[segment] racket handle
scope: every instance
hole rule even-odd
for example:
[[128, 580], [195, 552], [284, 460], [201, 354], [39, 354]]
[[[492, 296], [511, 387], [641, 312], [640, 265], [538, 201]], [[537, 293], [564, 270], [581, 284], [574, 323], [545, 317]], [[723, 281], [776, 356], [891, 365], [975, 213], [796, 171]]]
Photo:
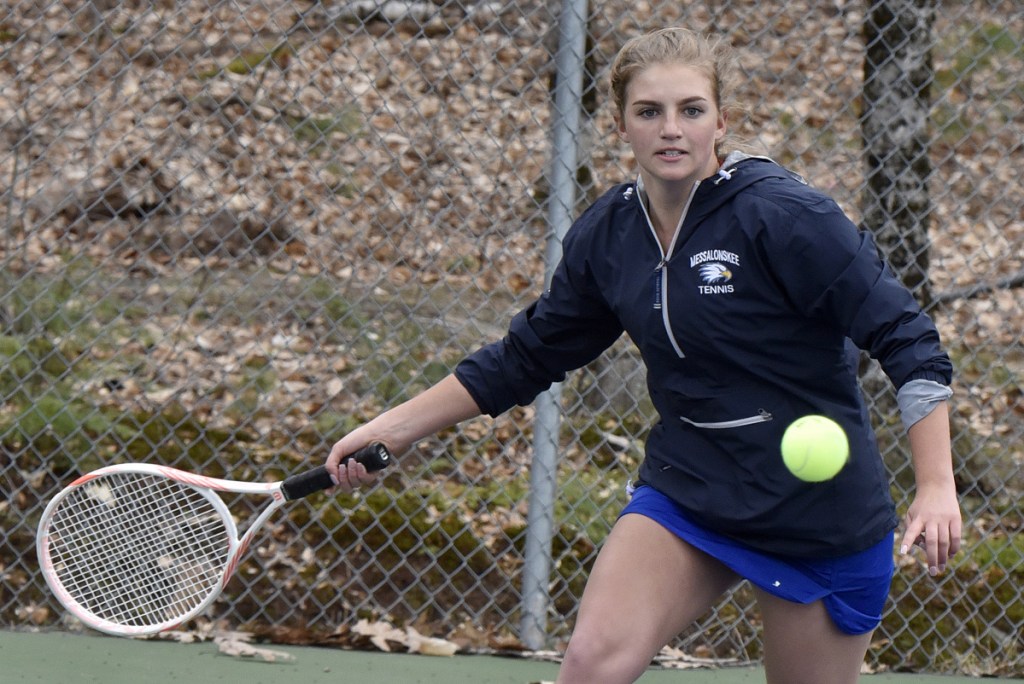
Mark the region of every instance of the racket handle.
[[[291, 476], [282, 482], [282, 490], [287, 500], [295, 500], [335, 486], [325, 466], [320, 466]], [[342, 463], [353, 457], [371, 472], [382, 470], [392, 462], [392, 455], [385, 445], [375, 442], [343, 458]]]

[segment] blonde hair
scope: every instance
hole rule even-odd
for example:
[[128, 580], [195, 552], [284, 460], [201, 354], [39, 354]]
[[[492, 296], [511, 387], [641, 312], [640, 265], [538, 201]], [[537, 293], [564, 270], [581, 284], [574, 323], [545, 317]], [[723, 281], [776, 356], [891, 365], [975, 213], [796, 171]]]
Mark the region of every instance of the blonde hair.
[[[710, 80], [716, 108], [727, 117], [743, 113], [743, 109], [734, 98], [740, 79], [738, 58], [732, 48], [724, 39], [705, 36], [681, 27], [668, 27], [632, 38], [623, 45], [613, 61], [610, 72], [610, 89], [616, 116], [620, 120], [624, 117], [628, 87], [636, 74], [655, 64], [684, 64], [703, 71]], [[716, 143], [716, 154], [729, 145], [734, 149], [746, 147], [739, 139], [732, 135], [728, 134]]]

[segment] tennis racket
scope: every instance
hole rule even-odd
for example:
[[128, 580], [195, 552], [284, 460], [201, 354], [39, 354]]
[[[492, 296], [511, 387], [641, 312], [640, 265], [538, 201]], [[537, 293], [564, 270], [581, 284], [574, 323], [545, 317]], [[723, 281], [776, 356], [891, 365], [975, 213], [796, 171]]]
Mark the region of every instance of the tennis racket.
[[[259, 528], [284, 503], [335, 486], [324, 465], [273, 483], [242, 482], [207, 477], [165, 466], [145, 464], [123, 464], [104, 467], [79, 477], [54, 497], [45, 509], [35, 537], [37, 554], [46, 582], [65, 608], [89, 627], [117, 636], [147, 635], [171, 629], [198, 615], [216, 599], [232, 576]], [[225, 500], [215, 492], [265, 495], [271, 500], [240, 537]], [[376, 442], [350, 455], [372, 472], [389, 466], [392, 456], [385, 446]]]

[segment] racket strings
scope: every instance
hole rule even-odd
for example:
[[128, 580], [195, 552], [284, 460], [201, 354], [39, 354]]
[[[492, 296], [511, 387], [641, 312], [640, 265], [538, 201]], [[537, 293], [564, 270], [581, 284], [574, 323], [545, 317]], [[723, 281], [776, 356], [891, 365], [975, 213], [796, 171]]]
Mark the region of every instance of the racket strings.
[[117, 624], [142, 627], [177, 620], [198, 606], [218, 587], [232, 541], [220, 513], [208, 499], [188, 485], [154, 475], [139, 473], [116, 473], [92, 481], [67, 494], [52, 518], [49, 547], [55, 574], [71, 598], [92, 615]]

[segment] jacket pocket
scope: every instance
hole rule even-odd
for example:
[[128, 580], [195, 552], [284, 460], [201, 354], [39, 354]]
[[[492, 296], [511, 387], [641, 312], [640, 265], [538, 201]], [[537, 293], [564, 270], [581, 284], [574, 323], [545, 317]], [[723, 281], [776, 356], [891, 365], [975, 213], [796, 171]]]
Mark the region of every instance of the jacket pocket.
[[679, 416], [680, 420], [695, 427], [706, 429], [725, 429], [741, 427], [753, 425], [770, 421], [774, 418], [771, 413], [763, 409], [759, 409], [756, 415], [731, 420], [723, 421], [706, 422], [693, 420], [685, 416]]

